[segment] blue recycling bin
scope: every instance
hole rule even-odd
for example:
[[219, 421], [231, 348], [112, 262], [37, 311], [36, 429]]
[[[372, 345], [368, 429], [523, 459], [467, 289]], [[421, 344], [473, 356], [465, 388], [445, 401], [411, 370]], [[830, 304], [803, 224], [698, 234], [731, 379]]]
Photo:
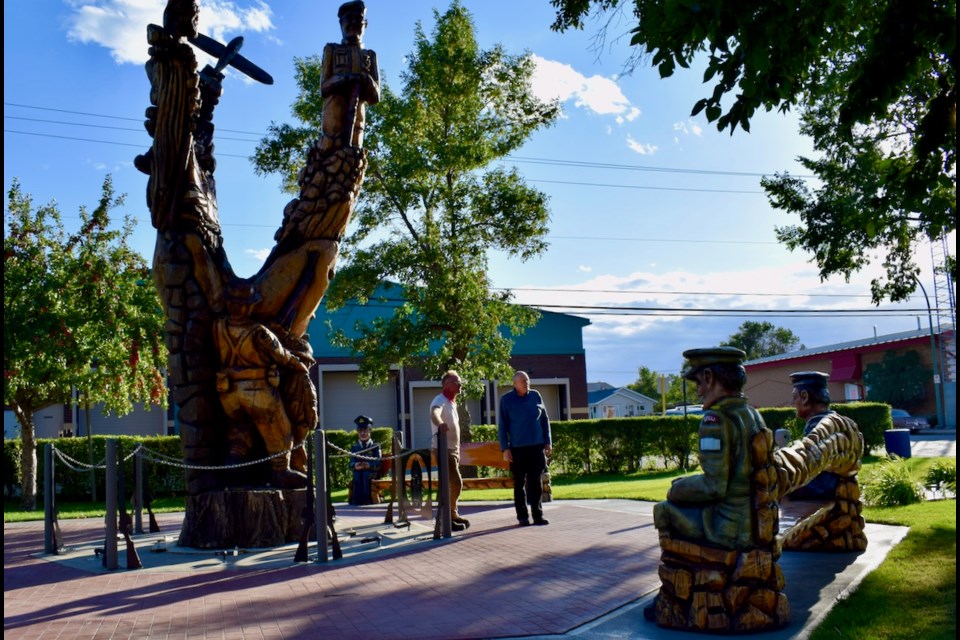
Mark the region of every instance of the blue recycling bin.
[[901, 458], [911, 458], [911, 450], [910, 433], [909, 429], [890, 429], [885, 431], [885, 444], [887, 455], [895, 455]]

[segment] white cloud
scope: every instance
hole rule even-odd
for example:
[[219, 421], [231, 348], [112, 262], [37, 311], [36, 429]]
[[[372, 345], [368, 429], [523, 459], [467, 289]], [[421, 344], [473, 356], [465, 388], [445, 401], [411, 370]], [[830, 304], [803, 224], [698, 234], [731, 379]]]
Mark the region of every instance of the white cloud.
[[263, 249], [248, 249], [244, 250], [244, 254], [248, 255], [262, 263], [266, 260], [272, 250], [273, 249], [268, 248]]
[[599, 115], [614, 115], [618, 123], [634, 121], [642, 112], [627, 99], [614, 79], [598, 75], [587, 77], [578, 72], [570, 65], [533, 55], [535, 69], [532, 81], [532, 89], [535, 95], [542, 100], [558, 99], [562, 102], [573, 100], [575, 106], [585, 108]]
[[585, 265], [579, 265], [577, 270], [584, 273], [588, 273], [592, 272], [592, 267]]
[[[166, 0], [68, 0], [70, 9], [66, 19], [68, 41], [86, 44], [98, 44], [110, 50], [111, 55], [118, 64], [144, 64], [147, 60], [146, 24], [161, 24]], [[244, 32], [268, 32], [274, 28], [271, 20], [272, 12], [268, 4], [260, 1], [236, 3], [226, 0], [208, 0], [200, 4], [200, 24], [202, 32], [218, 40], [226, 41], [226, 35]]]
[[685, 135], [691, 135], [699, 137], [702, 135], [702, 127], [692, 120], [688, 120], [685, 122], [678, 122], [673, 125], [673, 129]]
[[654, 155], [658, 149], [657, 145], [641, 143], [636, 140], [629, 134], [626, 139], [627, 145], [630, 149], [641, 155]]
[[[664, 373], [677, 373], [684, 349], [714, 346], [731, 336], [745, 320], [768, 321], [793, 331], [804, 345], [813, 347], [872, 336], [876, 324], [881, 334], [915, 329], [916, 321], [912, 315], [864, 317], [823, 316], [805, 317], [803, 312], [848, 309], [876, 310], [869, 300], [869, 281], [883, 267], [869, 268], [853, 276], [849, 284], [840, 277], [821, 283], [817, 268], [808, 262], [798, 261], [783, 265], [744, 271], [693, 272], [681, 269], [668, 272], [639, 271], [625, 274], [596, 274], [583, 281], [557, 285], [552, 289], [524, 290], [523, 284], [515, 287], [516, 302], [533, 306], [554, 305], [547, 310], [587, 316], [592, 323], [583, 329], [584, 344], [587, 355], [588, 377], [591, 381], [603, 380], [620, 386], [635, 381], [637, 368], [642, 365]], [[884, 309], [923, 307], [923, 302], [912, 301], [903, 305], [883, 305]], [[556, 305], [571, 305], [581, 307], [565, 309]], [[582, 307], [597, 307], [590, 312]], [[721, 315], [716, 310], [732, 312]]]

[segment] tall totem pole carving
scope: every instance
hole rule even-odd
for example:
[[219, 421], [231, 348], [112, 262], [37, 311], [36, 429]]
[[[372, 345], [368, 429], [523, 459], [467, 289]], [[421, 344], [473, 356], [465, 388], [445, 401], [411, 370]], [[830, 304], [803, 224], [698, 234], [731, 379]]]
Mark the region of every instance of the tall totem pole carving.
[[[317, 395], [307, 371], [314, 362], [306, 330], [334, 274], [340, 243], [365, 174], [366, 152], [361, 148], [365, 105], [380, 101], [379, 78], [375, 53], [361, 47], [365, 8], [359, 1], [345, 3], [338, 12], [344, 41], [325, 47], [322, 93], [325, 99], [322, 134], [313, 145], [299, 179], [300, 193], [284, 208], [282, 224], [275, 235], [276, 244], [259, 273], [247, 279], [235, 275], [224, 251], [216, 199], [213, 113], [222, 93], [223, 70], [229, 65], [263, 83], [273, 83], [268, 74], [238, 53], [242, 38], [223, 45], [198, 32], [198, 6], [196, 0], [168, 0], [162, 26], [148, 26], [150, 97], [146, 127], [153, 140], [151, 149], [134, 160], [137, 168], [148, 175], [147, 200], [157, 235], [153, 267], [154, 279], [165, 309], [171, 391], [177, 407], [184, 459], [189, 467], [232, 465], [270, 456], [269, 469], [257, 474], [187, 470], [187, 488], [191, 496], [228, 487], [257, 486], [291, 489], [306, 486], [306, 455], [297, 447], [317, 425]], [[193, 45], [219, 59], [215, 66], [198, 71]]]

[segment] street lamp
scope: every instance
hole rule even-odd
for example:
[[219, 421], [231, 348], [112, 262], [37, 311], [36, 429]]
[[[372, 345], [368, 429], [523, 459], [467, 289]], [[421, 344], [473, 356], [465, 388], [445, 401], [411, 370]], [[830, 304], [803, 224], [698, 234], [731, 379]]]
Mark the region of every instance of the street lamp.
[[934, 392], [936, 405], [937, 419], [937, 428], [945, 428], [945, 418], [941, 398], [941, 378], [939, 364], [938, 352], [936, 346], [933, 326], [932, 321], [932, 311], [927, 293], [920, 279], [915, 276], [913, 277], [920, 288], [924, 296], [928, 312], [929, 335], [930, 339], [933, 374]]

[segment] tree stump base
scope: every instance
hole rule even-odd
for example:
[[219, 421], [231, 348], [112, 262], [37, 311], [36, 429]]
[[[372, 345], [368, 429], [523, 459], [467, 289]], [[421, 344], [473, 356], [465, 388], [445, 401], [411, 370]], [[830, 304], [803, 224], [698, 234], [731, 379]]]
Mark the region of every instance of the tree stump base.
[[782, 550], [824, 552], [861, 552], [867, 548], [867, 539], [865, 533], [865, 522], [862, 516], [863, 504], [860, 498], [860, 489], [857, 478], [839, 478], [833, 508], [820, 520], [806, 527], [798, 527], [784, 534], [781, 542]]
[[186, 515], [179, 538], [179, 545], [201, 549], [256, 548], [274, 547], [298, 541], [301, 533], [301, 520], [307, 497], [306, 489], [283, 490], [269, 489], [215, 491], [186, 497]]
[[779, 629], [789, 622], [789, 608], [786, 596], [783, 592], [784, 576], [773, 552], [757, 549], [746, 551], [727, 550], [661, 535], [660, 541], [662, 553], [659, 571], [662, 587], [656, 601], [656, 623], [663, 627], [711, 633], [746, 633]]

